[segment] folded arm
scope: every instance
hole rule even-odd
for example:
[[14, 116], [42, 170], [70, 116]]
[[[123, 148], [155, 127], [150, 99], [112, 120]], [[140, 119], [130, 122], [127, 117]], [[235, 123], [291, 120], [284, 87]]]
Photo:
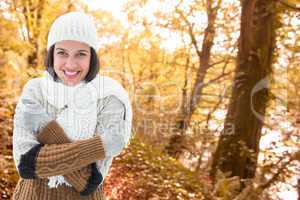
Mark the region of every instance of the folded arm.
[[61, 144], [39, 144], [35, 146], [26, 153], [21, 156], [20, 164], [18, 166], [21, 177], [28, 178], [44, 178], [52, 176], [63, 175], [82, 168], [86, 166], [104, 158], [104, 151], [102, 143], [100, 138], [101, 137], [97, 136], [89, 139], [75, 141], [71, 143]]
[[16, 107], [14, 118], [13, 141], [13, 157], [19, 173], [22, 178], [33, 178], [37, 177], [44, 178], [51, 176], [67, 174], [73, 171], [78, 170], [86, 166], [104, 158], [105, 154], [101, 140], [99, 136], [85, 140], [75, 141], [71, 143], [61, 144], [41, 144], [37, 139], [38, 130], [43, 124], [47, 124], [51, 119], [43, 109], [42, 102], [40, 98], [39, 86], [36, 80], [28, 82], [25, 86]]
[[[31, 122], [30, 118], [26, 117], [24, 110], [24, 105], [21, 106], [24, 102], [28, 105], [40, 104], [36, 97], [34, 88], [27, 86], [20, 98], [21, 105], [17, 105], [14, 121], [14, 133], [13, 137], [14, 149], [14, 157], [20, 176], [24, 178], [33, 178], [37, 177], [44, 178], [51, 176], [71, 174], [72, 172], [77, 171], [93, 163], [106, 157], [112, 157], [117, 155], [121, 152], [125, 145], [125, 139], [123, 134], [125, 109], [123, 104], [115, 97], [105, 98], [104, 106], [98, 108], [98, 118], [97, 133], [95, 137], [89, 139], [60, 144], [41, 144], [37, 139], [37, 134], [32, 127], [28, 126], [25, 122]], [[41, 113], [32, 113], [38, 120]]]
[[[69, 183], [82, 195], [87, 195], [91, 193], [96, 190], [98, 186], [102, 183], [103, 178], [100, 172], [99, 172], [97, 168], [96, 163], [93, 163], [87, 166], [86, 166], [79, 170], [64, 175], [64, 177], [67, 181]], [[64, 131], [59, 125], [56, 121], [51, 121], [41, 130], [37, 138], [40, 143], [47, 144], [57, 144], [70, 143], [71, 141], [67, 136]]]
[[106, 157], [110, 156], [110, 157], [118, 155], [121, 152], [125, 145], [125, 140], [123, 135], [124, 127], [123, 119], [124, 117], [124, 106], [116, 97], [106, 98], [106, 101], [98, 116], [97, 134], [93, 137], [88, 139], [74, 141], [70, 143], [58, 144], [37, 144], [26, 153], [21, 156], [21, 160], [19, 166], [20, 175], [26, 178], [33, 178], [37, 177], [42, 178], [59, 175], [64, 175], [82, 168], [99, 160], [102, 160]]

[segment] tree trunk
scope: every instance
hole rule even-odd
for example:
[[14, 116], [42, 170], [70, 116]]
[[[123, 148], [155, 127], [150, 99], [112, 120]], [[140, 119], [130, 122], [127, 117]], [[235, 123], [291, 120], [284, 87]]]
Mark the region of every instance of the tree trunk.
[[[213, 2], [211, 0], [207, 0], [207, 10], [208, 24], [205, 30], [201, 52], [198, 56], [199, 56], [199, 66], [196, 77], [196, 80], [194, 84], [191, 96], [190, 103], [190, 109], [188, 115], [186, 115], [185, 122], [188, 126], [190, 123], [192, 115], [195, 111], [200, 102], [202, 94], [203, 85], [204, 79], [209, 68], [210, 57], [211, 53], [211, 49], [213, 45], [213, 41], [215, 37], [215, 22], [217, 14], [221, 1], [219, 0], [216, 7], [212, 6]], [[197, 42], [195, 41], [191, 40], [194, 42]]]
[[[185, 149], [184, 143], [184, 137], [181, 130], [185, 129], [185, 124], [183, 119], [178, 122], [178, 126], [180, 131], [178, 132], [173, 132], [169, 142], [165, 147], [164, 150], [168, 155], [174, 157], [172, 158], [178, 159], [183, 149]], [[185, 74], [183, 87], [182, 88], [181, 108], [181, 114], [180, 119], [187, 115], [188, 113], [187, 114], [188, 107], [187, 109], [188, 103], [187, 97], [188, 93], [187, 91], [188, 83], [189, 71], [190, 71], [189, 67], [190, 63], [190, 59], [191, 58], [187, 57], [185, 65], [185, 69], [184, 74]]]
[[264, 117], [268, 99], [269, 90], [266, 84], [268, 81], [268, 77], [271, 73], [272, 55], [274, 50], [275, 40], [276, 3], [272, 0], [244, 0], [240, 2], [242, 7], [241, 24], [241, 28], [239, 42], [236, 72], [233, 87], [231, 99], [225, 121], [224, 128], [220, 137], [216, 151], [213, 160], [211, 174], [214, 178], [218, 169], [224, 173], [229, 172], [230, 176], [238, 176], [241, 178], [254, 178], [259, 150], [259, 144]]
[[300, 200], [300, 179], [299, 177], [297, 184], [298, 196], [298, 200]]
[[[221, 1], [222, 0], [217, 0], [217, 4], [214, 8], [212, 0], [207, 0], [207, 10], [208, 24], [205, 30], [204, 35], [201, 51], [199, 50], [197, 41], [193, 31], [193, 26], [186, 18], [180, 10], [179, 13], [183, 19], [186, 23], [189, 29], [189, 34], [193, 45], [196, 50], [199, 60], [199, 65], [197, 73], [195, 82], [193, 86], [190, 98], [186, 99], [187, 93], [186, 88], [183, 89], [183, 94], [185, 101], [181, 103], [184, 104], [182, 111], [183, 119], [179, 123], [180, 134], [178, 134], [171, 136], [170, 141], [165, 150], [172, 149], [176, 149], [176, 155], [180, 155], [184, 147], [185, 133], [187, 129], [190, 124], [192, 116], [200, 102], [202, 93], [204, 79], [209, 68], [210, 57], [211, 53], [211, 49], [213, 45], [213, 41], [215, 36], [215, 21], [216, 17]], [[172, 153], [168, 155], [173, 156]]]
[[26, 2], [22, 1], [22, 11], [25, 19], [25, 23], [27, 31], [27, 36], [28, 42], [32, 45], [32, 49], [29, 54], [27, 58], [27, 61], [30, 67], [32, 67], [36, 68], [38, 65], [38, 61], [42, 59], [39, 58], [40, 50], [40, 46], [39, 42], [40, 38], [40, 29], [42, 21], [42, 14], [44, 11], [45, 6], [47, 1], [43, 0], [39, 1], [39, 3], [35, 3], [34, 1], [30, 0]]

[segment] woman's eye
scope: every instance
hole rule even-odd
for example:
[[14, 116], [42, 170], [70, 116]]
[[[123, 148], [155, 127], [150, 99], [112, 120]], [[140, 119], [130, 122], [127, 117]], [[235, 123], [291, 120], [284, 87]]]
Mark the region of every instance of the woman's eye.
[[79, 56], [86, 56], [86, 54], [84, 53], [79, 53]]
[[61, 52], [63, 51], [56, 53], [59, 55], [65, 55], [65, 52]]

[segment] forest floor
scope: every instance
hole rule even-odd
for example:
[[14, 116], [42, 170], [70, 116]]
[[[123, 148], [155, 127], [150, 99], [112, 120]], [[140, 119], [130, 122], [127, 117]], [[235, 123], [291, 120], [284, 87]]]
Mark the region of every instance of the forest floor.
[[[180, 200], [185, 199], [193, 200], [210, 199], [211, 184], [207, 176], [199, 176], [187, 169], [174, 159], [162, 153], [156, 149], [145, 144], [137, 139], [133, 139], [128, 147], [117, 157], [114, 160], [107, 178], [105, 182], [105, 194], [111, 200], [117, 200], [124, 199], [137, 200], [176, 199]], [[13, 160], [11, 155], [6, 156], [0, 155], [0, 190], [1, 194], [0, 199], [11, 199], [14, 188], [19, 178], [15, 168]]]

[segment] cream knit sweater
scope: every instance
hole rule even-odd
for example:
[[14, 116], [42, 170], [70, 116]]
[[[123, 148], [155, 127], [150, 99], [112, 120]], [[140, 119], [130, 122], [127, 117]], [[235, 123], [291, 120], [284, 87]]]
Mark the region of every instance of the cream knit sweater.
[[[60, 82], [55, 82], [47, 72], [44, 77], [33, 79], [28, 82], [25, 86], [16, 108], [14, 119], [13, 148], [13, 154], [16, 166], [20, 164], [20, 157], [39, 143], [37, 140], [37, 133], [42, 128], [50, 121], [55, 119], [64, 130], [69, 138], [73, 141], [90, 138], [96, 135], [99, 135], [103, 144], [105, 153], [105, 158], [97, 161], [97, 166], [103, 177], [103, 181], [107, 174], [112, 161], [113, 157], [119, 154], [128, 143], [131, 135], [131, 129], [132, 113], [129, 98], [127, 93], [120, 84], [108, 77], [98, 76], [89, 83], [81, 83], [73, 87], [66, 86]], [[62, 176], [50, 176], [48, 184], [51, 187], [56, 187], [60, 184], [64, 183], [70, 186]]]

